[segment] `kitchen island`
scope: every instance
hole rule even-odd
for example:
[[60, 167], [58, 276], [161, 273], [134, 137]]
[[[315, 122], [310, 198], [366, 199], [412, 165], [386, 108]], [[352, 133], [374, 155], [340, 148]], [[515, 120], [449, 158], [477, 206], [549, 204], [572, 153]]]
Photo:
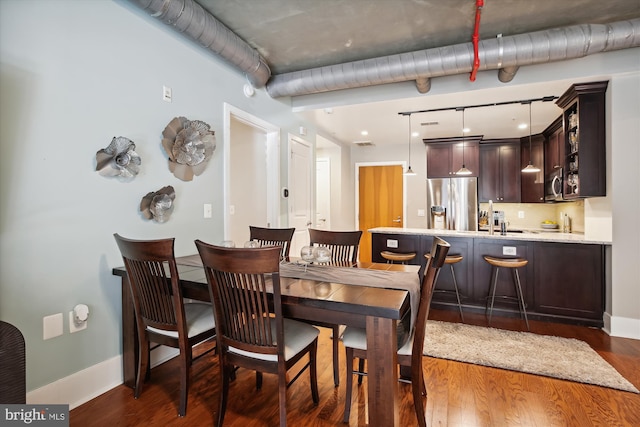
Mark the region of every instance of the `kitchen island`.
[[[532, 229], [509, 232], [505, 235], [496, 232], [492, 235], [487, 231], [464, 231], [381, 227], [368, 230], [372, 233], [372, 262], [385, 262], [379, 252], [386, 250], [400, 252], [416, 252], [418, 256], [412, 262], [418, 264], [425, 264], [424, 254], [429, 252], [434, 236], [441, 237], [451, 244], [450, 254], [459, 253], [465, 258], [454, 267], [464, 312], [484, 312], [491, 278], [491, 266], [483, 259], [483, 255], [526, 258], [530, 263], [521, 269], [520, 275], [527, 311], [530, 318], [599, 327], [603, 326], [606, 250], [610, 242], [586, 238], [582, 234], [550, 232]], [[435, 292], [432, 301], [433, 307], [458, 310], [455, 295], [447, 292]], [[510, 271], [501, 271], [497, 287], [497, 294], [516, 297]], [[507, 300], [499, 302], [496, 298], [493, 315], [519, 316], [518, 305]], [[437, 289], [453, 290], [453, 281], [450, 268], [442, 268], [437, 284]]]

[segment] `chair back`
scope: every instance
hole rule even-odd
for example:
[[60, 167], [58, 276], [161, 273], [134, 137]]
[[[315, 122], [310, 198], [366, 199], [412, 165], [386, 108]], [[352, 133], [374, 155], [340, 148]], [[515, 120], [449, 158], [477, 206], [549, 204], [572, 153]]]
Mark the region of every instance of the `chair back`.
[[26, 370], [25, 341], [22, 333], [14, 325], [0, 320], [0, 403], [5, 404], [26, 404]]
[[441, 269], [445, 262], [447, 254], [450, 248], [450, 244], [439, 237], [434, 237], [434, 239], [429, 259], [427, 261], [421, 285], [420, 300], [415, 323], [415, 333], [412, 350], [412, 366], [414, 363], [414, 358], [418, 359], [422, 357], [426, 326], [433, 292], [437, 278]]
[[334, 231], [313, 229], [309, 228], [310, 242], [310, 246], [324, 246], [330, 248], [332, 255], [332, 262], [336, 263], [347, 262], [352, 264], [357, 262], [359, 245], [362, 234], [362, 230], [354, 231]]
[[[196, 239], [196, 244], [204, 267], [214, 308], [219, 352], [224, 356], [229, 346], [245, 351], [265, 354], [284, 355], [284, 345], [278, 346], [278, 343], [284, 343], [284, 332], [280, 299], [280, 284], [279, 275], [280, 247], [250, 248], [228, 248], [211, 245]], [[273, 299], [269, 294], [272, 287]], [[273, 300], [273, 310], [269, 307]]]
[[174, 255], [174, 238], [155, 240], [133, 240], [114, 234], [115, 239], [122, 255], [126, 269], [136, 315], [138, 333], [143, 333], [149, 327], [171, 331], [177, 331], [185, 336], [187, 331], [178, 272]]
[[253, 226], [250, 226], [250, 240], [258, 240], [262, 246], [281, 246], [281, 258], [283, 259], [289, 257], [291, 243], [295, 228], [265, 228]]

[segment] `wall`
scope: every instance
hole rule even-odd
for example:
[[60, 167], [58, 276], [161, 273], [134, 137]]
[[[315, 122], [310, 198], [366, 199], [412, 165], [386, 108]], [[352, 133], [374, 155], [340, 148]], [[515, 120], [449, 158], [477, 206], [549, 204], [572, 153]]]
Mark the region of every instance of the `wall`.
[[[251, 98], [244, 97], [242, 89], [247, 80], [229, 66], [191, 43], [176, 36], [175, 32], [126, 3], [106, 1], [58, 1], [1, 0], [0, 5], [0, 191], [0, 319], [15, 324], [25, 335], [27, 347], [27, 390], [31, 392], [46, 385], [76, 375], [113, 360], [117, 368], [121, 349], [120, 315], [120, 281], [110, 273], [112, 268], [123, 264], [112, 235], [116, 232], [132, 238], [176, 237], [176, 255], [195, 254], [194, 239], [216, 242], [223, 238], [223, 101], [281, 127], [284, 136], [304, 125], [315, 138], [313, 128], [293, 115], [288, 99], [274, 101], [261, 89]], [[204, 173], [190, 182], [180, 181], [169, 172], [160, 134], [176, 115], [205, 121], [215, 130], [218, 145]], [[132, 139], [142, 159], [141, 171], [135, 179], [105, 178], [95, 172], [95, 153], [108, 145], [114, 135]], [[173, 185], [177, 194], [172, 218], [164, 225], [144, 220], [138, 211], [142, 196], [167, 185]], [[67, 314], [79, 302], [90, 306], [88, 329], [70, 335]], [[42, 317], [57, 313], [64, 313], [64, 335], [43, 341]], [[83, 392], [57, 384], [44, 403], [71, 402], [66, 392], [77, 395]], [[162, 101], [162, 85], [173, 89], [173, 103]], [[212, 219], [203, 219], [203, 203], [213, 203]], [[87, 384], [99, 388], [119, 383], [115, 377], [115, 383]], [[287, 171], [285, 151], [281, 169]], [[287, 148], [286, 139], [279, 146]]]

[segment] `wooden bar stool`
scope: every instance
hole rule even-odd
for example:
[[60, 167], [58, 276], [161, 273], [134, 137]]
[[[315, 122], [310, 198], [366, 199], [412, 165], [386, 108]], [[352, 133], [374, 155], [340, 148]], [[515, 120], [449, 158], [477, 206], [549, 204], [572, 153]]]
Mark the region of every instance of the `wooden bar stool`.
[[[502, 268], [508, 268], [512, 270], [517, 297], [516, 299], [521, 313], [524, 317], [528, 330], [530, 330], [527, 316], [526, 309], [519, 276], [518, 268], [526, 266], [528, 264], [528, 260], [521, 258], [500, 258], [486, 255], [482, 257], [492, 266], [492, 276], [493, 280], [490, 289], [490, 296], [491, 300], [489, 312], [489, 324], [491, 323], [491, 319], [494, 302], [499, 269]], [[500, 298], [513, 299], [513, 297], [507, 296], [499, 296]]]
[[417, 253], [399, 253], [388, 251], [382, 251], [381, 254], [382, 257], [387, 260], [387, 263], [401, 262], [399, 263], [404, 264], [414, 259]]
[[[463, 256], [460, 254], [452, 254], [447, 256], [444, 263], [450, 266], [454, 286], [454, 290], [456, 297], [461, 317], [462, 322], [464, 322], [463, 310], [462, 309], [460, 295], [455, 274], [453, 265], [463, 260]], [[434, 288], [434, 292], [444, 292], [448, 293], [453, 291], [446, 289], [438, 289], [436, 284], [436, 288]], [[424, 257], [428, 260], [430, 257], [430, 253], [426, 253]]]

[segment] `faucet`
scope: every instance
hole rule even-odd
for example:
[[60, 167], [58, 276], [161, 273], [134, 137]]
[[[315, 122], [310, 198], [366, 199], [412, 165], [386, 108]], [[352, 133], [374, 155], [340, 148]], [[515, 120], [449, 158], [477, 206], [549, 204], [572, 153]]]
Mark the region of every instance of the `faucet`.
[[493, 235], [494, 233], [494, 218], [493, 203], [491, 199], [490, 199], [488, 203], [489, 203], [489, 216], [488, 220], [489, 230], [488, 228], [489, 235]]

